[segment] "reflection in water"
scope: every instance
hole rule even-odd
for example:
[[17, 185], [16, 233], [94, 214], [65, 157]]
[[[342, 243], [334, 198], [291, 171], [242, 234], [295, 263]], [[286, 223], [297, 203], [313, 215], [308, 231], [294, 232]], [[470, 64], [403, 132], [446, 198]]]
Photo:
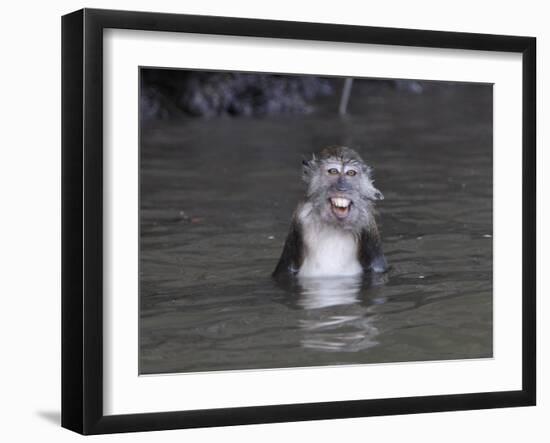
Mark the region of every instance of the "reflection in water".
[[[143, 374], [434, 360], [492, 357], [492, 94], [490, 86], [460, 85], [443, 89], [441, 93], [407, 96], [402, 93], [361, 96], [360, 84], [355, 85], [349, 115], [341, 120], [332, 112], [289, 118], [192, 120], [156, 123], [143, 129], [141, 136], [140, 175], [140, 370]], [[366, 280], [299, 280], [282, 287], [269, 278], [280, 255], [293, 209], [303, 192], [300, 180], [300, 161], [322, 145], [344, 143], [359, 146], [365, 159], [375, 168], [376, 183], [387, 198], [377, 206], [385, 253], [392, 270]]]
[[375, 338], [379, 331], [373, 324], [375, 318], [369, 315], [369, 307], [360, 305], [360, 291], [364, 284], [362, 275], [354, 277], [332, 278], [299, 278], [300, 295], [296, 303], [304, 309], [304, 318], [299, 320], [298, 324], [303, 333], [301, 343], [304, 348], [326, 351], [353, 352], [366, 349], [378, 344]]
[[325, 308], [330, 306], [345, 305], [353, 304], [358, 302], [359, 293], [362, 283], [362, 276], [349, 276], [351, 277], [333, 278], [315, 278], [299, 277], [300, 297], [297, 304], [306, 310]]

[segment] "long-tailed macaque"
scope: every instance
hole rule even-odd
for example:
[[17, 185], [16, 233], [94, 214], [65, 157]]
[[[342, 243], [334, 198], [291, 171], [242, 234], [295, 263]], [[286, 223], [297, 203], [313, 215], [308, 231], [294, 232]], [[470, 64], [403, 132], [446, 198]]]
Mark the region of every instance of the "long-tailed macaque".
[[324, 149], [309, 161], [303, 160], [303, 179], [307, 185], [305, 199], [296, 207], [282, 254], [273, 275], [277, 277], [284, 275], [296, 275], [300, 277], [323, 277], [327, 276], [342, 277], [358, 275], [365, 272], [385, 272], [388, 266], [382, 250], [381, 241], [374, 215], [374, 201], [383, 199], [382, 193], [374, 187], [370, 169], [355, 151], [349, 148], [337, 146]]

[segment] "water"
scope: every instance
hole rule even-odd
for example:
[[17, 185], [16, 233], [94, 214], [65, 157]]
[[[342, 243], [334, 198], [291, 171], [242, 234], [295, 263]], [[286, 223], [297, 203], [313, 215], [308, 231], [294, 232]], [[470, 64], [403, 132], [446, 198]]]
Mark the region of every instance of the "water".
[[[142, 374], [478, 358], [492, 357], [492, 91], [489, 85], [438, 85], [420, 95], [384, 87], [374, 90], [353, 86], [349, 116], [341, 118], [334, 114], [338, 103], [323, 103], [320, 111], [313, 115], [263, 118], [193, 119], [149, 124], [141, 130], [140, 246], [140, 370]], [[326, 144], [355, 145], [375, 171], [376, 184], [386, 197], [377, 205], [385, 253], [391, 268], [387, 274], [370, 279], [322, 280], [279, 287], [270, 277], [281, 252], [291, 214], [303, 191], [300, 176], [300, 160]]]

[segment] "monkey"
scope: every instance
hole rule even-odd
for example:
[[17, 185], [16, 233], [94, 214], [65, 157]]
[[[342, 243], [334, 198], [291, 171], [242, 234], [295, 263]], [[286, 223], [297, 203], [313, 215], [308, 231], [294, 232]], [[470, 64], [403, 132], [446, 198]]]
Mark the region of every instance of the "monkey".
[[299, 203], [294, 212], [287, 237], [278, 263], [272, 275], [276, 278], [286, 276], [311, 277], [347, 277], [370, 273], [383, 273], [387, 271], [388, 265], [382, 249], [381, 237], [375, 219], [373, 202], [384, 199], [383, 193], [373, 185], [372, 170], [352, 148], [341, 146], [332, 146], [323, 149], [318, 155], [302, 162], [302, 178], [307, 188], [304, 199]]

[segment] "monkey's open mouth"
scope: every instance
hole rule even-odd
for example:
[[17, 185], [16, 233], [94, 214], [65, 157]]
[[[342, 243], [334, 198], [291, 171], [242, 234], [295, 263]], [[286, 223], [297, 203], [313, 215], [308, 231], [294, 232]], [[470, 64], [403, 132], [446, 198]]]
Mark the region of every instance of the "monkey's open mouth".
[[347, 217], [350, 211], [351, 203], [350, 199], [344, 198], [339, 197], [337, 198], [330, 198], [331, 208], [333, 213], [337, 218], [342, 219]]

